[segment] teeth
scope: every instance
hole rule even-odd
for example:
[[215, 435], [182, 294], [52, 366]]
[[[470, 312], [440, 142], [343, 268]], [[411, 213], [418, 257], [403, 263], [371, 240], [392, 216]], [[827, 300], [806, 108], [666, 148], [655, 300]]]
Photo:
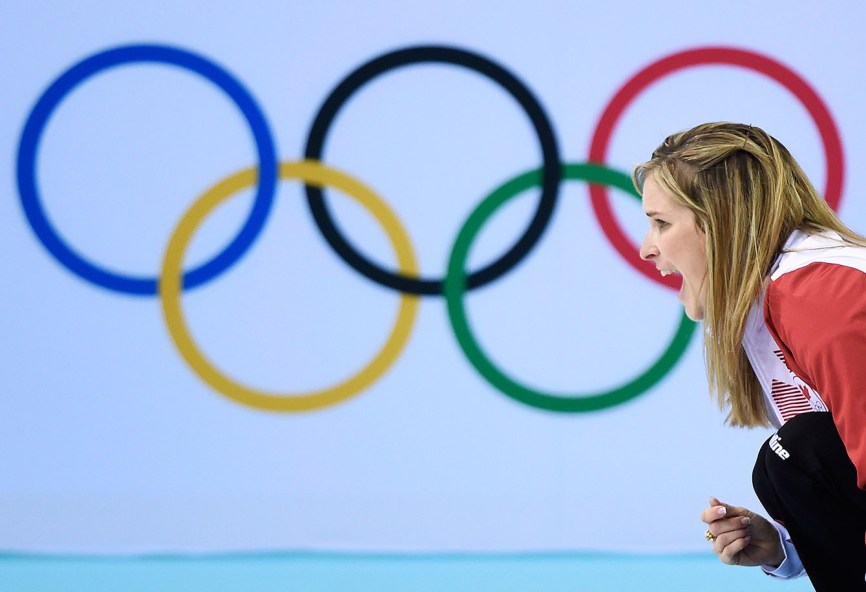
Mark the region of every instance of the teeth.
[[659, 270], [662, 277], [665, 277], [674, 273], [675, 272], [671, 270], [667, 270], [661, 269], [663, 270]]

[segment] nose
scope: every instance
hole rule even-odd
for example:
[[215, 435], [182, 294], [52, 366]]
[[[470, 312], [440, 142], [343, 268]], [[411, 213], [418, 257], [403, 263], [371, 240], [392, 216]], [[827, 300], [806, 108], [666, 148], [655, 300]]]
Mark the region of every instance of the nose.
[[642, 243], [639, 251], [640, 257], [644, 260], [650, 261], [658, 256], [659, 252], [652, 235], [652, 228], [647, 233]]

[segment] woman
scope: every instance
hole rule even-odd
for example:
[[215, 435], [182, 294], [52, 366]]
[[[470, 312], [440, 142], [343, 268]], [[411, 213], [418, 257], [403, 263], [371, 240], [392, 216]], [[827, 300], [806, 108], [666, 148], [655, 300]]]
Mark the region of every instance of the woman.
[[642, 258], [655, 264], [661, 274], [679, 273], [683, 278], [679, 297], [690, 319], [704, 321], [704, 347], [710, 389], [734, 426], [774, 426], [779, 430], [761, 447], [753, 473], [753, 487], [772, 520], [712, 498], [700, 516], [708, 526], [705, 536], [723, 563], [760, 566], [768, 573], [782, 578], [807, 574], [817, 590], [863, 590], [866, 568], [866, 240], [846, 227], [817, 193], [797, 163], [781, 143], [755, 126], [712, 122], [668, 137], [647, 162], [636, 167], [633, 177], [651, 227], [641, 247]]

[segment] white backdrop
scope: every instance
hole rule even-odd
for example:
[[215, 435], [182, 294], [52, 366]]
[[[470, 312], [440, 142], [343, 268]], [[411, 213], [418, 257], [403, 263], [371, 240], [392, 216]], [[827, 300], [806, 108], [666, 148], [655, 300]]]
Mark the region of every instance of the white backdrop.
[[[406, 345], [379, 378], [347, 401], [294, 414], [241, 404], [204, 382], [174, 346], [157, 295], [135, 295], [91, 282], [66, 267], [25, 216], [21, 176], [35, 178], [36, 196], [57, 237], [90, 265], [119, 276], [156, 278], [180, 218], [207, 189], [237, 171], [260, 165], [251, 126], [225, 92], [191, 69], [154, 61], [129, 61], [83, 77], [40, 113], [33, 110], [45, 90], [80, 61], [118, 47], [147, 43], [218, 65], [253, 99], [278, 162], [302, 159], [315, 116], [332, 90], [359, 66], [393, 51], [427, 44], [455, 48], [499, 64], [530, 90], [550, 122], [562, 164], [585, 163], [599, 118], [623, 84], [656, 60], [706, 47], [736, 48], [783, 66], [819, 95], [840, 134], [844, 167], [840, 213], [853, 228], [866, 232], [862, 161], [865, 156], [863, 5], [732, 1], [714, 8], [671, 0], [635, 10], [631, 2], [460, 3], [318, 2], [314, 3], [82, 2], [7, 1], [0, 24], [0, 68], [4, 84], [0, 150], [7, 170], [0, 187], [0, 269], [5, 277], [0, 325], [0, 549], [75, 552], [205, 551], [286, 549], [692, 551], [706, 548], [698, 515], [709, 495], [758, 508], [749, 480], [755, 450], [769, 432], [729, 429], [707, 395], [698, 333], [659, 383], [628, 402], [581, 414], [549, 411], [510, 398], [483, 378], [457, 343], [443, 296], [422, 296]], [[351, 93], [329, 127], [321, 162], [370, 186], [406, 231], [423, 278], [443, 278], [457, 233], [483, 198], [504, 182], [542, 164], [538, 138], [524, 110], [500, 85], [466, 67], [427, 62], [388, 70]], [[611, 246], [592, 210], [585, 182], [563, 181], [549, 225], [519, 265], [463, 299], [471, 330], [494, 365], [521, 384], [562, 396], [580, 396], [618, 387], [647, 369], [670, 343], [682, 313], [673, 292], [635, 270]], [[221, 372], [255, 389], [293, 396], [340, 383], [366, 365], [389, 336], [401, 295], [362, 276], [333, 252], [310, 215], [301, 182], [280, 181], [264, 228], [242, 258], [182, 298], [184, 317], [196, 344]], [[625, 174], [668, 134], [710, 119], [760, 125], [785, 143], [821, 189], [829, 176], [822, 131], [796, 93], [764, 74], [734, 65], [712, 64], [675, 69], [630, 100], [610, 137], [606, 166]], [[472, 271], [493, 261], [514, 244], [537, 209], [540, 191], [526, 191], [486, 222], [467, 259]], [[364, 256], [391, 271], [397, 262], [387, 236], [365, 207], [330, 189], [325, 195], [339, 230]], [[194, 238], [185, 269], [206, 262], [231, 242], [249, 215], [254, 191], [246, 190], [208, 217]], [[636, 245], [646, 224], [637, 200], [612, 190], [615, 216]], [[28, 118], [40, 122], [37, 147], [21, 144]]]

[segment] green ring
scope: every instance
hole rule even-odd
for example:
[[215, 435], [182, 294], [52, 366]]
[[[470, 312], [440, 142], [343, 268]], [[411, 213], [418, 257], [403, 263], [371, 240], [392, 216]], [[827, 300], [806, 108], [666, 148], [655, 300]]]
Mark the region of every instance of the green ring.
[[[460, 230], [451, 252], [444, 287], [449, 319], [459, 344], [469, 361], [490, 384], [511, 398], [530, 406], [557, 412], [591, 412], [621, 404], [638, 396], [660, 381], [685, 352], [696, 325], [684, 313], [672, 341], [658, 359], [644, 372], [626, 384], [609, 390], [596, 393], [562, 396], [546, 393], [524, 386], [506, 375], [495, 366], [480, 348], [470, 329], [463, 305], [463, 296], [466, 290], [466, 272], [464, 268], [470, 247], [484, 222], [505, 203], [525, 190], [541, 185], [541, 169], [536, 169], [515, 177], [495, 190], [474, 210]], [[627, 174], [596, 164], [575, 163], [562, 165], [562, 180], [580, 180], [616, 187], [640, 199]]]

